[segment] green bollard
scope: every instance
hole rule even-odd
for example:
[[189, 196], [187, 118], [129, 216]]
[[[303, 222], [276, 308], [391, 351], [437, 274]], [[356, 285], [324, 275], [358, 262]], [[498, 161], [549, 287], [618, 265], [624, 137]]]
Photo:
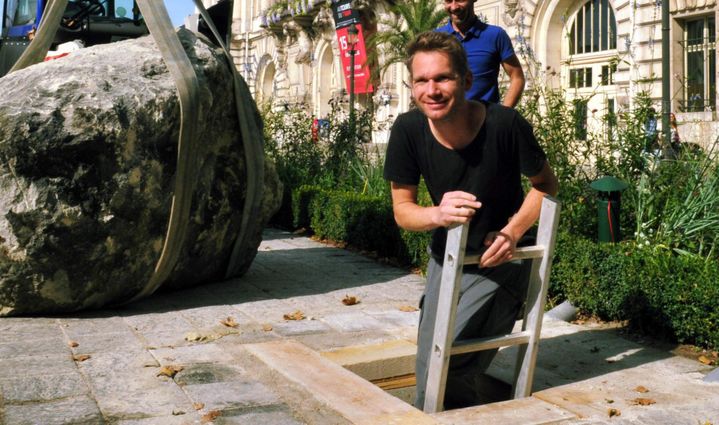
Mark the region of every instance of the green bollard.
[[627, 188], [628, 184], [620, 180], [610, 176], [605, 176], [591, 183], [590, 187], [598, 192], [597, 206], [598, 220], [598, 242], [617, 242], [621, 240], [620, 221], [620, 206], [621, 192]]

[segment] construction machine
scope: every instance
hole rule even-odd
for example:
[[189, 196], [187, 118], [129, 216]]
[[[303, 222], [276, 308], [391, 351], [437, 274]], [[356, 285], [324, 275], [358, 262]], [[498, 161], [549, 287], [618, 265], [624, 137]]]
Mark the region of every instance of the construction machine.
[[[90, 46], [145, 35], [149, 32], [135, 0], [69, 0], [50, 48], [51, 52], [49, 56], [63, 56], [62, 51], [53, 55], [52, 50], [65, 43], [74, 42], [76, 46]], [[0, 76], [6, 75], [33, 39], [48, 8], [49, 0], [3, 0], [2, 36], [0, 40]]]

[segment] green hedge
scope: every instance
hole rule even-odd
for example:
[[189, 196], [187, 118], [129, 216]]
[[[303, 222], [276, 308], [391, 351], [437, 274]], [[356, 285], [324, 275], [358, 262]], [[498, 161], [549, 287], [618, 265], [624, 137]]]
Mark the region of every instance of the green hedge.
[[[551, 279], [550, 296], [556, 300], [568, 299], [581, 310], [607, 320], [629, 320], [630, 324], [646, 333], [672, 338], [680, 341], [719, 349], [719, 263], [692, 256], [679, 256], [665, 249], [642, 246], [627, 242], [616, 244], [600, 244], [564, 231], [559, 232]], [[399, 229], [394, 221], [390, 200], [386, 197], [375, 197], [354, 193], [325, 189], [315, 186], [303, 186], [292, 191], [292, 214], [294, 226], [307, 228], [320, 238], [346, 242], [357, 248], [374, 252], [379, 256], [394, 258], [403, 264], [425, 269], [428, 258], [426, 248], [429, 242], [429, 232], [407, 232]]]
[[670, 338], [681, 342], [719, 348], [719, 265], [717, 261], [689, 255], [678, 255], [666, 249], [626, 242], [617, 244], [599, 244], [561, 232], [558, 239], [552, 274], [552, 295], [558, 298], [566, 298], [583, 311], [608, 320], [628, 320], [630, 325], [646, 333]]
[[391, 202], [388, 198], [370, 196], [349, 192], [323, 189], [317, 186], [301, 186], [292, 192], [292, 209], [293, 225], [298, 228], [303, 227], [310, 230], [320, 238], [346, 242], [357, 248], [374, 252], [379, 256], [393, 258], [406, 265], [422, 268], [426, 267], [427, 255], [426, 249], [429, 241], [429, 233], [408, 232], [398, 228], [393, 217]]

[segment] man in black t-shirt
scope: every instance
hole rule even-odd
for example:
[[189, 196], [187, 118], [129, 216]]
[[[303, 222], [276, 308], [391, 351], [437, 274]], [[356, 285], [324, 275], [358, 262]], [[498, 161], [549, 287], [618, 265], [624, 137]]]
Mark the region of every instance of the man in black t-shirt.
[[[511, 261], [517, 243], [538, 218], [543, 195], [557, 193], [557, 180], [533, 134], [531, 126], [514, 110], [497, 104], [465, 100], [465, 92], [472, 84], [472, 75], [468, 70], [465, 52], [455, 37], [444, 33], [428, 32], [418, 36], [407, 48], [412, 95], [418, 108], [399, 116], [393, 126], [386, 155], [384, 177], [390, 181], [395, 219], [400, 227], [413, 231], [433, 230], [427, 277], [418, 335], [416, 407], [423, 408], [429, 354], [433, 332], [447, 227], [453, 224], [471, 222], [466, 251], [482, 253], [479, 267], [464, 267], [454, 335], [457, 340], [504, 334], [511, 331], [525, 297], [528, 280], [528, 267], [520, 261]], [[451, 357], [445, 396], [445, 408], [458, 408], [480, 403], [482, 375], [495, 355], [496, 350]], [[434, 206], [418, 206], [417, 193], [420, 176], [424, 178]], [[532, 187], [524, 197], [521, 181], [522, 174], [528, 178]]]

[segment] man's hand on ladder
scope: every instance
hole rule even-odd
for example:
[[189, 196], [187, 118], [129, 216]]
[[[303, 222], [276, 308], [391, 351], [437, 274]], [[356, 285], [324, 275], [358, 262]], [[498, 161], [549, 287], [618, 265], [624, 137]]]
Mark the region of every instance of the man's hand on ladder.
[[445, 192], [439, 205], [435, 209], [433, 220], [437, 227], [447, 227], [455, 223], [463, 224], [469, 222], [474, 215], [477, 209], [481, 208], [482, 204], [477, 200], [475, 196], [469, 193], [461, 191]]
[[483, 244], [488, 248], [482, 255], [479, 262], [479, 267], [495, 267], [508, 261], [512, 260], [516, 247], [516, 240], [506, 232], [502, 231], [488, 233]]

